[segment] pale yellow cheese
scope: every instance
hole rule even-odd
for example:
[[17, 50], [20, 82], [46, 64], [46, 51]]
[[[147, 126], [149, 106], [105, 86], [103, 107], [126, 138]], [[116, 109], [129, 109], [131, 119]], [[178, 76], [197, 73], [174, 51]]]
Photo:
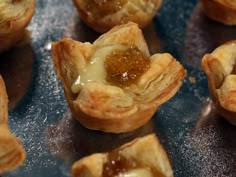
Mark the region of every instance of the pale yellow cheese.
[[86, 83], [91, 82], [101, 82], [106, 83], [106, 76], [107, 76], [104, 64], [104, 62], [107, 56], [111, 54], [113, 50], [126, 50], [127, 48], [127, 46], [123, 45], [112, 45], [110, 46], [105, 46], [97, 49], [93, 56], [90, 58], [90, 62], [88, 63], [87, 64], [81, 72], [80, 70], [80, 74], [74, 83], [71, 88], [73, 93], [78, 93], [80, 90]]

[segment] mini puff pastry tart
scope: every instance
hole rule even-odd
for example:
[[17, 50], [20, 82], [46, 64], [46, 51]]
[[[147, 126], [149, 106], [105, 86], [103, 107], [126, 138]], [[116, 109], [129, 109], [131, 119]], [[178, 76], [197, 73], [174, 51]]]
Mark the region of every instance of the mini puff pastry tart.
[[150, 22], [156, 14], [160, 6], [161, 6], [162, 0], [73, 0], [78, 10], [80, 16], [82, 20], [97, 32], [105, 32], [109, 30], [113, 27], [117, 25], [124, 24], [130, 21], [137, 23], [141, 28], [145, 26], [150, 23]]
[[113, 29], [99, 37], [93, 44], [87, 42], [83, 43], [68, 39], [64, 39], [52, 45], [53, 58], [56, 70], [62, 82], [67, 100], [74, 116], [78, 120], [87, 128], [117, 133], [131, 131], [145, 124], [152, 116], [160, 105], [171, 98], [177, 92], [181, 85], [186, 72], [180, 63], [175, 60], [170, 54], [157, 54], [150, 56], [148, 48], [141, 31], [135, 23], [130, 23], [123, 25], [114, 27]]
[[227, 25], [236, 25], [236, 0], [201, 0], [201, 1], [203, 8], [204, 11], [208, 17], [214, 20], [224, 24]]
[[165, 151], [157, 138], [154, 134], [152, 134], [141, 138], [137, 138], [134, 140], [108, 153], [97, 153], [81, 159], [73, 164], [72, 169], [72, 176], [75, 177], [173, 177], [173, 172], [169, 161]]
[[35, 0], [1, 0], [0, 3], [0, 52], [4, 51], [8, 49], [12, 46], [16, 44], [22, 37], [24, 33], [26, 27], [30, 21], [34, 13], [35, 4]]
[[6, 92], [4, 83], [2, 78], [0, 75], [0, 174], [14, 169], [22, 164], [25, 159], [25, 152], [23, 148], [22, 144], [10, 131], [8, 127], [8, 98]]
[[234, 125], [236, 125], [236, 40], [225, 43], [214, 50], [211, 54], [207, 54], [203, 57], [202, 62], [202, 66], [208, 78], [209, 91], [210, 91], [212, 99], [216, 106], [217, 110], [221, 115]]

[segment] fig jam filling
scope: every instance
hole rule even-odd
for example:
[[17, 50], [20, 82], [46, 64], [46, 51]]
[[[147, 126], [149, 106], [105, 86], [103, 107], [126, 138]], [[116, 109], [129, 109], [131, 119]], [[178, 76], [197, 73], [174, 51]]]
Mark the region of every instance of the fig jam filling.
[[134, 163], [130, 163], [132, 162], [125, 159], [125, 158], [120, 155], [118, 150], [116, 150], [108, 154], [108, 159], [107, 163], [104, 164], [103, 171], [103, 177], [114, 177], [120, 173], [128, 171], [127, 170], [127, 169], [131, 169], [136, 167], [136, 164]]
[[115, 85], [121, 87], [127, 87], [136, 82], [137, 82], [141, 75], [145, 72], [150, 68], [150, 59], [143, 54], [138, 48], [134, 46], [130, 46], [125, 50], [113, 50], [111, 54], [107, 56], [104, 63], [107, 75], [106, 80], [108, 82], [113, 85]]
[[86, 6], [88, 11], [92, 12], [95, 17], [103, 17], [109, 14], [111, 14], [115, 13], [121, 9], [127, 2], [127, 0], [87, 0], [87, 2]]
[[[153, 169], [150, 167], [144, 167], [131, 159], [129, 160], [122, 156], [121, 153], [122, 150], [114, 150], [108, 154], [108, 161], [104, 164], [103, 169], [102, 177], [121, 177], [123, 176], [126, 177], [130, 176], [128, 175], [130, 171], [137, 169], [142, 169], [147, 171], [148, 176], [157, 177], [164, 177], [164, 175], [158, 171]], [[140, 175], [139, 170], [137, 170], [134, 176], [135, 177], [140, 177], [145, 173], [141, 173]], [[133, 177], [133, 174], [132, 176]]]

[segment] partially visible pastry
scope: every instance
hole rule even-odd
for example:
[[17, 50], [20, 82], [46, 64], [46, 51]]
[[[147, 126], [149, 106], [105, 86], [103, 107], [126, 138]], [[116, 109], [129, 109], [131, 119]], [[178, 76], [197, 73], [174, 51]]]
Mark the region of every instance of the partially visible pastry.
[[173, 172], [169, 160], [165, 151], [157, 138], [154, 134], [153, 134], [140, 138], [138, 138], [110, 152], [106, 153], [101, 153], [93, 154], [89, 156], [83, 158], [73, 164], [72, 169], [72, 176], [75, 177], [173, 177]]
[[64, 92], [74, 117], [82, 123], [87, 128], [117, 133], [124, 132], [128, 132], [140, 127], [150, 120], [158, 107], [172, 97], [179, 89], [186, 74], [186, 72], [180, 63], [173, 58], [170, 54], [157, 54], [150, 56], [148, 48], [141, 31], [136, 24], [131, 22], [124, 25], [114, 27], [113, 29], [99, 37], [93, 44], [87, 42], [83, 43], [68, 39], [64, 39], [58, 42], [53, 43], [52, 48], [54, 65], [58, 75], [63, 84]]
[[137, 23], [141, 28], [145, 26], [150, 23], [150, 22], [156, 14], [163, 0], [101, 0], [73, 0], [76, 6], [80, 16], [83, 21], [96, 31], [101, 32], [105, 32], [109, 30], [113, 27], [117, 25], [124, 24], [130, 21]]
[[227, 25], [236, 25], [236, 0], [201, 0], [202, 6], [204, 11], [208, 17], [214, 20], [224, 24]]
[[0, 3], [0, 52], [4, 51], [15, 45], [23, 36], [26, 27], [30, 21], [34, 13], [35, 4], [35, 0], [1, 0]]
[[209, 89], [212, 99], [216, 106], [218, 112], [231, 123], [236, 126], [236, 40], [225, 43], [214, 50], [211, 54], [207, 54], [203, 57], [202, 62], [202, 66], [207, 76], [208, 80]]
[[8, 122], [8, 97], [6, 91], [5, 85], [3, 80], [0, 74], [0, 124], [7, 124]]
[[14, 169], [21, 165], [24, 161], [26, 156], [22, 144], [10, 131], [8, 127], [8, 107], [7, 109], [8, 100], [6, 92], [4, 83], [2, 78], [0, 75], [0, 174]]

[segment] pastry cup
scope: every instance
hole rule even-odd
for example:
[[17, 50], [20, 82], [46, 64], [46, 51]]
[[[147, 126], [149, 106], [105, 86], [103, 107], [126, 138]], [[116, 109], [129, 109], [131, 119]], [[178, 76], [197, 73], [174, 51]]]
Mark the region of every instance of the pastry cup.
[[106, 153], [97, 153], [83, 158], [73, 164], [72, 169], [72, 176], [75, 177], [84, 177], [82, 176], [99, 177], [111, 176], [118, 177], [132, 176], [139, 177], [155, 177], [159, 176], [164, 177], [173, 177], [173, 172], [168, 158], [166, 153], [155, 134], [151, 134], [141, 138], [137, 138], [134, 140], [110, 152]]
[[10, 131], [7, 124], [8, 120], [8, 106], [7, 108], [8, 100], [7, 95], [4, 83], [2, 78], [0, 75], [0, 174], [14, 169], [21, 165], [24, 161], [26, 156], [22, 144]]
[[213, 20], [217, 21], [226, 25], [236, 25], [236, 1], [232, 0], [201, 0], [201, 1], [203, 8], [203, 9], [207, 16]]
[[0, 3], [0, 52], [4, 51], [15, 45], [23, 36], [25, 31], [26, 26], [27, 26], [31, 19], [34, 13], [35, 4], [35, 0], [11, 0], [13, 1], [7, 0], [2, 0]]
[[236, 65], [236, 40], [225, 43], [214, 50], [211, 54], [207, 54], [203, 56], [202, 62], [202, 66], [207, 76], [208, 80], [209, 90], [213, 101], [216, 106], [216, 109], [219, 113], [221, 115], [228, 120], [231, 124], [236, 125], [236, 69], [235, 71]]
[[[54, 65], [58, 75], [63, 84], [64, 92], [74, 117], [82, 123], [87, 128], [116, 133], [124, 132], [128, 132], [140, 127], [150, 120], [158, 107], [163, 103], [170, 99], [179, 89], [186, 74], [186, 72], [180, 63], [175, 60], [170, 54], [157, 54], [150, 56], [147, 45], [141, 31], [135, 23], [130, 23], [116, 27], [99, 37], [93, 44], [74, 41], [70, 39], [64, 39], [58, 42], [53, 43], [52, 48]], [[110, 54], [123, 47], [130, 47], [135, 46], [143, 56], [145, 56], [150, 64], [147, 70], [141, 74], [137, 81], [128, 86], [118, 86], [106, 81], [109, 74], [102, 63]], [[82, 75], [87, 81], [80, 84], [80, 90], [73, 93], [73, 87], [78, 80]], [[140, 69], [130, 66], [127, 72]], [[118, 64], [122, 68], [127, 64], [120, 63]], [[139, 62], [134, 56], [131, 60]], [[86, 77], [82, 74], [86, 71], [87, 73]], [[114, 62], [119, 62], [119, 59], [115, 59]], [[115, 75], [120, 73], [112, 73]], [[122, 73], [122, 75], [128, 73]]]
[[153, 18], [156, 14], [161, 5], [162, 0], [154, 0], [148, 1], [142, 0], [138, 1], [132, 0], [105, 1], [89, 0], [73, 0], [76, 7], [79, 13], [81, 19], [89, 26], [98, 32], [105, 32], [109, 30], [113, 27], [117, 25], [124, 24], [131, 21], [136, 23], [142, 28], [149, 24]]

